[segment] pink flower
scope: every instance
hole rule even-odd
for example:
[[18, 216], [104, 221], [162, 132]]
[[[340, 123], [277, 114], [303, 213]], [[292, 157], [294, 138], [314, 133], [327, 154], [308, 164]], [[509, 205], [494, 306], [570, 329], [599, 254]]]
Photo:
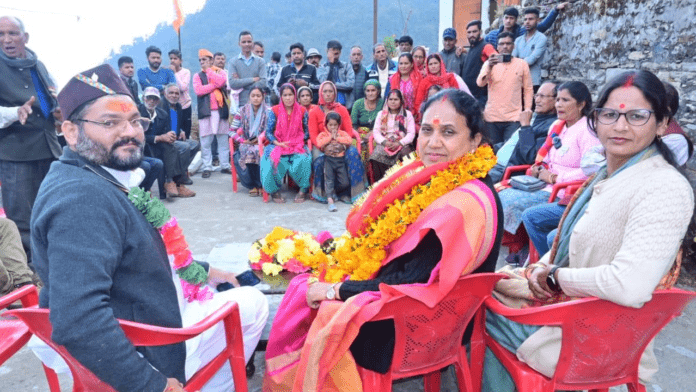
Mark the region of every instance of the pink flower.
[[333, 237], [330, 232], [326, 231], [322, 231], [316, 236], [317, 240], [320, 244], [322, 244], [326, 241], [330, 239], [333, 239]]
[[309, 271], [310, 269], [309, 267], [305, 266], [299, 262], [296, 258], [293, 258], [284, 264], [284, 268], [290, 272], [295, 273], [303, 273]]

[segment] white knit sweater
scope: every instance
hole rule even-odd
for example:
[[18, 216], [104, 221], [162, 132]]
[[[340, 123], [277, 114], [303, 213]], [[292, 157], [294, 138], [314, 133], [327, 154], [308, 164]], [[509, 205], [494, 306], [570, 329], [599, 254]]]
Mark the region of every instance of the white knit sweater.
[[[651, 299], [652, 294], [662, 278], [672, 266], [693, 212], [694, 194], [689, 182], [659, 155], [636, 164], [613, 177], [597, 184], [584, 216], [577, 223], [572, 234], [569, 249], [570, 268], [558, 269], [558, 281], [565, 294], [576, 297], [594, 296], [622, 305], [638, 308]], [[543, 327], [523, 343], [517, 351], [518, 357], [548, 377], [553, 374], [560, 352], [561, 335], [559, 327]], [[640, 376], [642, 381], [648, 380], [658, 369], [650, 344], [641, 361]], [[548, 264], [548, 254], [540, 261]]]

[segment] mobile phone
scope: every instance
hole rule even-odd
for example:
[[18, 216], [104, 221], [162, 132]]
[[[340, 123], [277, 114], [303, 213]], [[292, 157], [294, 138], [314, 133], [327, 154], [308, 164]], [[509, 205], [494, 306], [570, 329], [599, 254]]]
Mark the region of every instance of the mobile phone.
[[[250, 270], [248, 270], [240, 274], [236, 275], [236, 277], [241, 287], [242, 286], [254, 286], [262, 281]], [[234, 287], [231, 283], [227, 282], [217, 285], [216, 287], [219, 292], [228, 290]]]
[[511, 58], [512, 58], [511, 54], [503, 54], [502, 57], [502, 62], [507, 63], [507, 62], [511, 62]]

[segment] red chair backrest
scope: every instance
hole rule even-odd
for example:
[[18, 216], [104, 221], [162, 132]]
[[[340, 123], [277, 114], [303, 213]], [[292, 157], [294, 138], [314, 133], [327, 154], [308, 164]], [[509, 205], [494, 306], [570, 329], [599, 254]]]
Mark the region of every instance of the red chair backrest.
[[618, 383], [635, 377], [641, 356], [649, 342], [674, 318], [680, 314], [689, 301], [696, 297], [696, 293], [677, 289], [656, 291], [650, 301], [640, 308], [630, 308], [596, 298], [591, 298], [538, 308], [532, 317], [525, 317], [524, 321], [516, 317], [514, 319], [525, 324], [562, 326], [563, 331], [561, 352], [554, 376], [554, 380], [565, 385], [582, 384]]
[[64, 347], [53, 342], [51, 338], [52, 328], [49, 318], [49, 309], [31, 308], [33, 309], [20, 309], [11, 311], [11, 314], [19, 318], [29, 327], [30, 331], [59, 353], [66, 362], [70, 369], [73, 377], [73, 392], [92, 391], [106, 392], [115, 391], [111, 386], [101, 381], [89, 370], [80, 364]]
[[486, 273], [470, 275], [460, 278], [453, 290], [433, 308], [429, 308], [421, 302], [410, 297], [402, 297], [388, 302], [371, 321], [394, 319], [396, 338], [391, 371], [394, 379], [429, 373], [455, 362], [459, 355], [464, 331], [485, 299], [490, 295], [495, 283], [504, 276], [499, 274]]

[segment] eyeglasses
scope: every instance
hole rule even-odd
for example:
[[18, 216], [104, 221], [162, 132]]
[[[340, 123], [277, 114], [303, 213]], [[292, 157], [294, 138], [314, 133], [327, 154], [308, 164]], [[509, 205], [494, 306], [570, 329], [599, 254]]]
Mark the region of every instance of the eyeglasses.
[[536, 94], [535, 94], [534, 97], [535, 98], [545, 98], [543, 99], [551, 98], [555, 98], [555, 96], [553, 95]]
[[646, 124], [649, 120], [654, 111], [646, 109], [638, 109], [632, 110], [622, 113], [613, 109], [605, 108], [595, 109], [596, 117], [598, 122], [605, 125], [610, 125], [616, 123], [623, 114], [627, 122], [631, 125], [638, 126]]
[[111, 130], [121, 129], [125, 123], [130, 123], [131, 127], [135, 129], [141, 129], [145, 130], [150, 126], [151, 120], [147, 118], [140, 117], [130, 120], [108, 120], [103, 122], [95, 121], [84, 119], [76, 119], [73, 121], [77, 121], [95, 124], [100, 126], [106, 129]]

